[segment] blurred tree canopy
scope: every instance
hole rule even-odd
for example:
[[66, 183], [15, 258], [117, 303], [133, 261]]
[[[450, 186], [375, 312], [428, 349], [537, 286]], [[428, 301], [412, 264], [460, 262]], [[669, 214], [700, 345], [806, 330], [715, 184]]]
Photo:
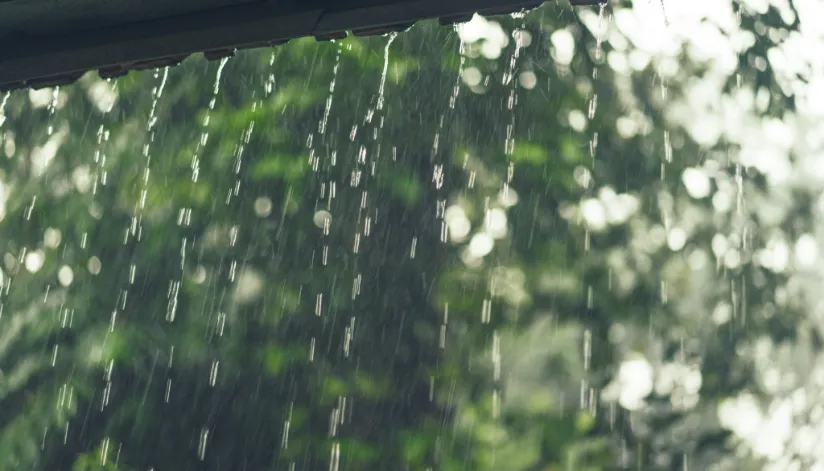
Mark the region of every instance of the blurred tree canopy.
[[742, 0], [733, 2], [640, 2], [576, 10], [554, 3], [522, 16], [480, 18], [454, 28], [424, 22], [399, 35], [321, 42], [304, 38], [270, 50], [243, 51], [226, 60], [190, 59], [177, 67], [105, 81], [90, 73], [72, 87], [12, 93], [4, 110], [0, 167], [3, 196], [0, 335], [0, 468], [41, 470], [487, 470], [526, 471], [648, 469], [813, 469], [820, 419], [821, 306], [816, 297], [821, 175], [811, 161], [824, 148], [819, 127], [822, 62], [807, 53], [819, 33], [802, 19], [811, 2]]

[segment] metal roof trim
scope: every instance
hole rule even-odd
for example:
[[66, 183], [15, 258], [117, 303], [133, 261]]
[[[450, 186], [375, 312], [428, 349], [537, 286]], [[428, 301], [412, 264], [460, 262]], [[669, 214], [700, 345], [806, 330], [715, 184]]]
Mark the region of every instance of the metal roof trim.
[[[340, 2], [329, 1], [332, 6], [327, 8], [302, 7], [280, 0], [266, 0], [143, 22], [55, 36], [17, 37], [0, 41], [0, 91], [29, 87], [35, 88], [71, 83], [87, 71], [98, 70], [104, 78], [118, 76], [130, 71], [175, 64], [194, 53], [216, 51], [273, 45], [298, 37], [313, 36], [319, 39], [343, 38], [349, 30], [358, 35], [379, 34], [406, 29], [416, 21], [429, 18], [441, 18], [447, 22], [461, 21], [475, 12], [498, 14], [506, 12], [515, 12], [540, 6], [544, 0], [395, 0], [391, 3], [375, 4], [377, 0], [351, 0], [345, 9]], [[571, 0], [575, 4], [597, 4], [598, 0]], [[214, 52], [214, 57], [223, 57], [223, 52]]]

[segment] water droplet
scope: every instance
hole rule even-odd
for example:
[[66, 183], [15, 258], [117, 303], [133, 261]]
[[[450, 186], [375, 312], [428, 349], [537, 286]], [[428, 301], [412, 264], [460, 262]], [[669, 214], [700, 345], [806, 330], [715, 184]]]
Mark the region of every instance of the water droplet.
[[209, 435], [210, 431], [206, 428], [202, 428], [199, 438], [197, 453], [198, 453], [198, 457], [201, 461], [205, 460], [205, 456], [209, 439]]

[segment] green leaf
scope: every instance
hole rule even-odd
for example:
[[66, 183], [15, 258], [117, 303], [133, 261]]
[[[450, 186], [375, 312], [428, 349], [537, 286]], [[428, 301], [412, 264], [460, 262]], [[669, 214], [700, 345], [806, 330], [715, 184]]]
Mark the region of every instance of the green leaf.
[[517, 162], [519, 162], [536, 165], [545, 163], [548, 159], [548, 151], [540, 145], [532, 143], [526, 142], [524, 143], [518, 143], [515, 147], [512, 153], [512, 159]]
[[282, 349], [275, 346], [269, 346], [265, 348], [264, 357], [264, 363], [266, 370], [266, 372], [273, 376], [279, 376], [284, 370], [288, 362], [288, 353]]
[[280, 179], [288, 181], [295, 181], [301, 178], [309, 168], [304, 158], [297, 156], [292, 156], [281, 154], [276, 155], [271, 155], [254, 163], [251, 170], [252, 179], [256, 181], [275, 179]]

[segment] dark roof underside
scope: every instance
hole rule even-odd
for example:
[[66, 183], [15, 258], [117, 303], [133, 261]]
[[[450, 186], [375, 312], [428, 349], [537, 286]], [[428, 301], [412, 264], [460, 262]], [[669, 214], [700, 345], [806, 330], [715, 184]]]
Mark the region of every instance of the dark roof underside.
[[[341, 37], [347, 34], [369, 35], [404, 30], [417, 20], [439, 17], [443, 23], [463, 21], [475, 13], [490, 14], [510, 13], [539, 6], [544, 0], [138, 0], [0, 0], [0, 91], [28, 87], [36, 88], [71, 83], [88, 70], [99, 70], [102, 77], [114, 77], [130, 71], [176, 64], [192, 53], [203, 52], [211, 58], [229, 54], [236, 49], [274, 45], [296, 37], [313, 36], [323, 39]], [[572, 4], [597, 4], [599, 0], [570, 0]]]

